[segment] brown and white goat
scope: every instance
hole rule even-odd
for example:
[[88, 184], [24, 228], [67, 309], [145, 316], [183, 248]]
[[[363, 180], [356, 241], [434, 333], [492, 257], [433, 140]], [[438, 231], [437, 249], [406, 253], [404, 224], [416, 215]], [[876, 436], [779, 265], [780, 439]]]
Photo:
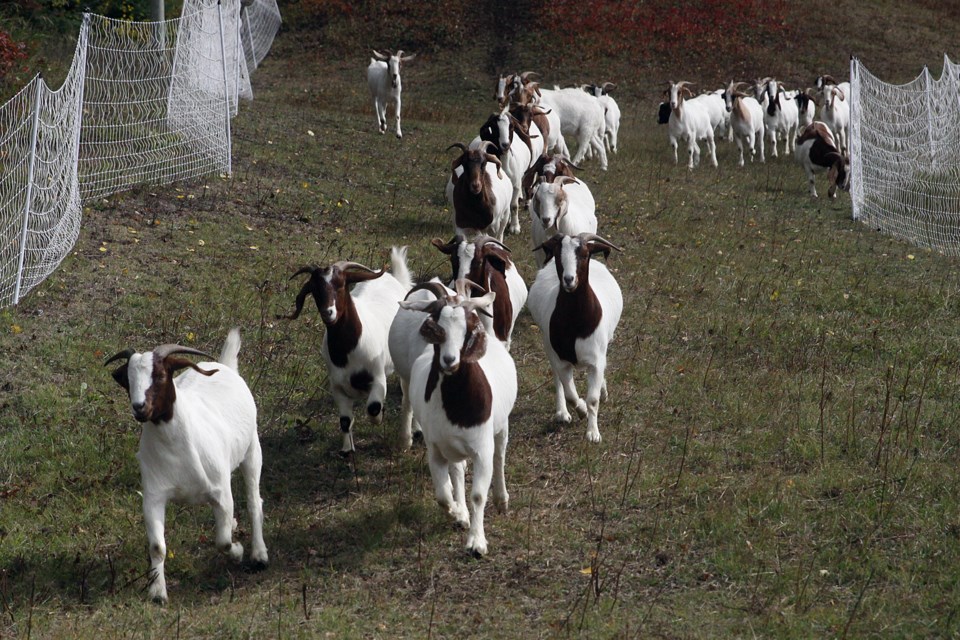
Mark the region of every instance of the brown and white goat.
[[490, 236], [482, 235], [470, 242], [458, 234], [447, 243], [437, 238], [432, 239], [433, 246], [450, 257], [452, 272], [451, 285], [458, 280], [469, 280], [496, 294], [492, 309], [492, 318], [483, 320], [495, 337], [510, 349], [512, 332], [517, 318], [527, 298], [528, 290], [513, 261], [508, 247]]
[[[401, 307], [428, 313], [419, 330], [419, 335], [429, 346], [414, 362], [409, 387], [414, 416], [421, 426], [437, 502], [463, 527], [469, 529], [466, 544], [467, 551], [477, 557], [487, 554], [488, 547], [484, 531], [484, 514], [487, 497], [492, 484], [494, 505], [501, 511], [507, 510], [509, 500], [504, 472], [509, 430], [509, 417], [517, 397], [517, 381], [515, 364], [503, 344], [497, 340], [489, 340], [478, 314], [492, 304], [497, 294], [490, 292], [479, 298], [465, 298], [464, 281], [457, 282], [457, 296], [435, 300], [403, 301]], [[466, 504], [464, 481], [467, 460], [473, 463], [470, 508]]]
[[573, 169], [581, 170], [563, 154], [556, 154], [550, 155], [545, 153], [541, 155], [525, 173], [522, 182], [522, 186], [525, 200], [530, 200], [536, 185], [541, 182], [552, 183], [556, 177], [561, 176], [576, 178]]
[[[200, 350], [168, 343], [142, 354], [129, 349], [110, 357], [105, 364], [125, 360], [111, 375], [128, 393], [134, 418], [143, 425], [137, 457], [141, 472], [142, 506], [151, 566], [148, 593], [152, 600], [165, 603], [168, 599], [163, 566], [168, 555], [164, 535], [165, 511], [168, 501], [211, 504], [214, 510], [217, 547], [237, 563], [243, 558], [243, 546], [232, 538], [236, 526], [231, 480], [232, 472], [239, 467], [244, 478], [251, 524], [252, 548], [250, 559], [255, 565], [266, 566], [268, 556], [263, 537], [263, 514], [259, 486], [262, 456], [257, 430], [257, 409], [251, 392], [238, 372], [239, 332], [233, 328], [229, 333], [217, 362]], [[211, 361], [196, 363], [184, 358], [184, 354], [206, 356]], [[191, 369], [175, 378], [173, 374], [184, 369]]]
[[502, 170], [502, 162], [493, 152], [493, 144], [482, 140], [476, 148], [469, 148], [461, 143], [453, 143], [448, 149], [459, 148], [463, 153], [453, 160], [447, 188], [447, 196], [453, 207], [453, 218], [455, 233], [471, 236], [481, 233], [487, 233], [502, 241], [505, 229], [510, 220], [513, 185]]
[[[553, 264], [549, 262], [540, 269], [530, 290], [527, 305], [540, 330], [542, 341], [554, 374], [556, 389], [556, 421], [566, 423], [571, 421], [568, 404], [574, 406], [579, 416], [587, 418], [587, 439], [593, 443], [601, 440], [598, 424], [599, 402], [607, 396], [605, 374], [608, 346], [614, 335], [622, 312], [623, 300], [619, 285], [604, 264], [590, 258], [597, 253], [607, 254], [618, 248], [608, 241], [592, 233], [583, 233], [576, 236], [557, 234], [538, 247], [546, 251]], [[587, 386], [586, 403], [579, 397], [574, 382], [574, 374], [577, 367], [587, 368]]]
[[375, 271], [355, 262], [341, 261], [325, 268], [310, 266], [299, 269], [292, 278], [306, 273], [310, 276], [297, 295], [295, 311], [286, 319], [295, 319], [300, 315], [306, 296], [312, 295], [326, 329], [322, 344], [322, 355], [327, 366], [330, 390], [339, 413], [339, 423], [343, 436], [342, 452], [347, 453], [354, 451], [352, 430], [354, 402], [366, 398], [366, 410], [372, 422], [379, 423], [382, 419], [383, 402], [386, 394], [386, 378], [394, 369], [388, 346], [388, 333], [399, 304], [413, 284], [406, 262], [406, 248], [393, 247], [391, 254], [392, 274], [383, 269]]
[[807, 173], [811, 197], [818, 197], [815, 185], [815, 173], [827, 171], [829, 187], [828, 194], [830, 198], [835, 198], [838, 189], [849, 192], [849, 157], [841, 153], [829, 128], [824, 122], [816, 121], [804, 128], [796, 140], [795, 157]]

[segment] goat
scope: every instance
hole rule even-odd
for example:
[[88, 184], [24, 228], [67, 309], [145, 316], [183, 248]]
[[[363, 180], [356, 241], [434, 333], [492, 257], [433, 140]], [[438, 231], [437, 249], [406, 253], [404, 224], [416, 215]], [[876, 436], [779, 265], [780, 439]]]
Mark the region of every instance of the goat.
[[801, 91], [787, 92], [786, 97], [793, 99], [797, 106], [798, 112], [798, 131], [800, 131], [805, 127], [813, 122], [815, 117], [816, 102], [811, 95], [811, 88], [801, 92]]
[[[532, 128], [528, 129], [510, 113], [509, 107], [505, 107], [498, 113], [492, 114], [480, 129], [479, 140], [474, 140], [471, 146], [486, 140], [494, 145], [493, 154], [500, 158], [503, 168], [513, 187], [510, 212], [510, 231], [515, 234], [520, 232], [519, 213], [519, 202], [522, 191], [522, 177], [535, 159], [543, 153], [543, 140], [537, 127], [528, 118], [528, 123]], [[519, 138], [520, 144], [516, 143]]]
[[392, 54], [388, 49], [386, 54], [373, 50], [375, 58], [371, 58], [370, 64], [367, 69], [367, 76], [368, 84], [373, 100], [380, 133], [384, 134], [387, 129], [386, 109], [389, 101], [393, 101], [395, 106], [396, 132], [396, 138], [402, 138], [401, 123], [401, 95], [402, 85], [400, 75], [401, 64], [415, 58], [416, 54], [404, 56], [402, 49]]
[[756, 153], [756, 147], [759, 146], [760, 163], [765, 161], [764, 144], [765, 127], [763, 117], [763, 110], [755, 98], [743, 93], [742, 89], [745, 83], [735, 83], [731, 81], [722, 95], [725, 103], [726, 109], [731, 115], [731, 127], [738, 146], [739, 154], [738, 166], [744, 167], [744, 148], [749, 149], [751, 163]]
[[[151, 582], [147, 591], [152, 600], [163, 603], [168, 600], [164, 570], [167, 553], [164, 535], [165, 509], [169, 500], [211, 504], [214, 510], [216, 546], [235, 562], [243, 560], [243, 545], [232, 540], [236, 524], [231, 483], [231, 473], [239, 466], [244, 478], [252, 531], [251, 561], [260, 568], [268, 564], [268, 554], [263, 538], [263, 514], [259, 486], [262, 463], [262, 453], [257, 433], [257, 408], [251, 392], [238, 372], [239, 332], [233, 328], [228, 334], [218, 362], [193, 362], [178, 355], [187, 354], [214, 358], [199, 350], [168, 343], [142, 354], [129, 349], [113, 355], [104, 364], [125, 360], [112, 373], [114, 380], [128, 392], [134, 419], [143, 424], [137, 456], [141, 473], [143, 513], [149, 548]], [[192, 370], [174, 378], [174, 373], [187, 368]]]
[[[408, 450], [412, 445], [414, 432], [421, 433], [420, 423], [414, 424], [409, 389], [409, 383], [414, 361], [429, 346], [418, 332], [419, 328], [426, 316], [424, 312], [401, 307], [397, 312], [391, 324], [388, 336], [388, 346], [394, 365], [396, 374], [399, 379], [402, 393], [401, 416], [401, 445]], [[437, 277], [428, 282], [416, 285], [406, 294], [405, 301], [417, 300], [424, 301], [442, 300], [449, 296], [456, 295], [454, 291], [444, 286]]]
[[604, 143], [607, 150], [617, 154], [618, 145], [618, 134], [621, 116], [621, 112], [617, 103], [609, 93], [617, 88], [616, 83], [606, 82], [601, 85], [585, 85], [583, 88], [587, 93], [596, 97], [604, 109], [605, 121], [605, 128]]
[[797, 161], [804, 169], [807, 175], [811, 197], [818, 197], [815, 186], [814, 174], [826, 170], [828, 174], [829, 189], [828, 194], [830, 198], [835, 198], [838, 188], [849, 192], [849, 157], [839, 151], [831, 131], [825, 123], [816, 121], [804, 129], [796, 141], [794, 154]]
[[[355, 262], [339, 261], [326, 268], [311, 266], [301, 268], [290, 279], [306, 274], [310, 276], [297, 295], [295, 311], [287, 319], [296, 319], [300, 314], [307, 295], [312, 295], [326, 329], [321, 350], [327, 367], [331, 394], [339, 413], [339, 423], [343, 436], [342, 452], [347, 455], [355, 450], [352, 431], [354, 402], [366, 397], [366, 410], [372, 422], [380, 424], [386, 390], [386, 377], [394, 370], [387, 343], [389, 329], [397, 309], [397, 304], [412, 286], [411, 277], [406, 262], [406, 248], [394, 247], [391, 252], [392, 274], [383, 269], [376, 271]], [[352, 291], [347, 287], [356, 284]]]
[[602, 170], [607, 170], [608, 162], [603, 140], [605, 136], [606, 122], [603, 108], [595, 98], [585, 95], [583, 91], [573, 88], [548, 90], [539, 88], [536, 82], [527, 82], [521, 93], [520, 102], [538, 104], [542, 109], [554, 112], [559, 116], [561, 132], [565, 138], [569, 136], [576, 140], [578, 147], [573, 159], [574, 164], [579, 164], [590, 148], [599, 159]]
[[846, 86], [826, 84], [822, 92], [823, 104], [821, 110], [822, 121], [828, 126], [831, 131], [835, 133], [839, 151], [847, 152], [847, 144], [850, 120], [850, 106], [846, 98], [849, 93], [849, 83], [841, 83]]
[[572, 169], [580, 169], [561, 154], [548, 155], [544, 154], [539, 157], [525, 173], [522, 180], [523, 197], [529, 202], [532, 197], [535, 185], [541, 180], [545, 182], [552, 182], [558, 176], [576, 177]]
[[678, 141], [686, 141], [689, 155], [688, 169], [692, 169], [700, 163], [700, 148], [697, 140], [705, 139], [712, 166], [717, 167], [716, 146], [714, 136], [714, 127], [711, 121], [709, 111], [705, 103], [694, 100], [684, 100], [685, 96], [693, 97], [692, 92], [686, 87], [692, 83], [685, 81], [675, 83], [670, 81], [665, 92], [669, 99], [671, 113], [668, 125], [668, 138], [673, 151], [674, 162], [678, 164]]
[[[543, 344], [554, 374], [556, 390], [556, 421], [568, 424], [572, 420], [566, 404], [573, 405], [580, 417], [587, 417], [587, 439], [593, 443], [601, 440], [598, 424], [599, 401], [607, 396], [605, 374], [608, 345], [616, 330], [623, 309], [623, 297], [619, 286], [604, 264], [590, 258], [593, 254], [602, 253], [606, 256], [617, 247], [599, 236], [589, 233], [582, 233], [576, 236], [556, 234], [540, 246], [555, 263], [543, 265], [530, 289], [528, 304], [532, 317], [539, 327]], [[586, 403], [578, 396], [573, 378], [576, 367], [587, 367], [587, 386]]]
[[492, 308], [492, 318], [483, 317], [486, 328], [510, 350], [512, 332], [519, 314], [528, 296], [528, 290], [511, 257], [509, 248], [490, 236], [480, 236], [469, 242], [462, 236], [458, 235], [446, 243], [436, 237], [432, 241], [433, 246], [443, 253], [449, 256], [453, 273], [451, 284], [459, 280], [466, 280], [479, 284], [486, 291], [493, 291], [496, 295]]
[[780, 96], [785, 92], [783, 85], [773, 78], [765, 78], [755, 84], [755, 89], [758, 93], [757, 98], [764, 110], [764, 125], [769, 139], [772, 145], [772, 157], [778, 157], [778, 145], [779, 135], [783, 134], [785, 145], [784, 153], [788, 154], [792, 152], [795, 138], [799, 125], [799, 111], [797, 103], [789, 99], [780, 100]]
[[[402, 308], [426, 312], [427, 316], [419, 330], [419, 336], [434, 347], [424, 351], [414, 362], [409, 387], [414, 416], [421, 426], [437, 501], [460, 525], [469, 529], [466, 544], [466, 551], [479, 558], [489, 551], [484, 530], [484, 510], [492, 481], [494, 505], [502, 512], [507, 510], [509, 498], [504, 477], [504, 469], [509, 430], [509, 416], [518, 394], [515, 363], [499, 340], [489, 340], [477, 312], [490, 307], [497, 295], [490, 292], [478, 298], [466, 298], [462, 280], [458, 284], [456, 297], [430, 301], [402, 301]], [[473, 476], [469, 511], [466, 503], [464, 483], [466, 460], [473, 460]]]
[[[595, 201], [589, 188], [586, 184], [577, 179], [560, 175], [551, 182], [541, 182], [536, 188], [528, 206], [532, 224], [531, 233], [534, 248], [538, 247], [555, 234], [560, 233], [573, 236], [584, 232], [597, 233], [597, 220], [595, 212]], [[550, 257], [544, 250], [534, 249], [538, 268], [543, 266]]]
[[491, 152], [496, 146], [487, 141], [480, 141], [475, 148], [469, 148], [461, 143], [453, 143], [448, 149], [459, 148], [463, 153], [452, 161], [450, 177], [446, 189], [447, 198], [454, 210], [454, 231], [459, 234], [468, 235], [487, 233], [501, 240], [510, 219], [513, 194], [513, 184], [503, 173], [501, 160]]

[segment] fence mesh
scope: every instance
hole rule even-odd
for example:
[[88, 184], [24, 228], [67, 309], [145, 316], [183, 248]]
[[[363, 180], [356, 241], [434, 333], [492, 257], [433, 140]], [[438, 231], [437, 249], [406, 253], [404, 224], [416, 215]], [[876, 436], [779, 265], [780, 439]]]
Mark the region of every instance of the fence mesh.
[[85, 13], [71, 70], [61, 89], [52, 92], [39, 76], [0, 108], [0, 308], [17, 303], [22, 296], [52, 273], [71, 249], [79, 233], [82, 202], [145, 184], [158, 185], [230, 170], [230, 117], [237, 112], [239, 98], [252, 98], [248, 71], [261, 63], [279, 29], [281, 16], [274, 0], [185, 0], [181, 17], [163, 22], [129, 22]]
[[933, 248], [951, 255], [960, 254], [960, 90], [960, 69], [945, 56], [943, 72], [938, 80], [926, 69], [914, 81], [900, 85], [889, 84], [875, 77], [855, 58], [851, 63], [851, 183], [854, 217], [870, 226], [920, 246]]

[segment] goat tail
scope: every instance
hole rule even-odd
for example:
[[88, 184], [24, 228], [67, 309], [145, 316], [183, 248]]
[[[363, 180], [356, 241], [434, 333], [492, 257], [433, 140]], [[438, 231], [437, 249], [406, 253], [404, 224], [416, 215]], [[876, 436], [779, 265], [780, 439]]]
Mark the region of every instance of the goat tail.
[[241, 344], [240, 334], [238, 328], [232, 328], [229, 332], [220, 354], [218, 361], [222, 364], [238, 372], [238, 355]]
[[406, 262], [407, 254], [407, 246], [401, 247], [393, 247], [391, 251], [391, 264], [392, 262], [391, 272], [398, 282], [403, 286], [405, 291], [409, 291], [413, 285], [413, 281], [408, 267]]

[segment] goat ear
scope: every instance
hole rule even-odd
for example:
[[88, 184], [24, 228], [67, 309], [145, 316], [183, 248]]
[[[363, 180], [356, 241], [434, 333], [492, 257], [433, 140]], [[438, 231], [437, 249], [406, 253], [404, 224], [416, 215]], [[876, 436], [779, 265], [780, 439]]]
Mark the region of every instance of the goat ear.
[[129, 392], [128, 365], [129, 364], [125, 363], [117, 368], [111, 374], [114, 380], [122, 387]]
[[534, 251], [541, 249], [545, 252], [548, 260], [553, 258], [556, 255], [557, 251], [561, 245], [564, 235], [558, 233], [538, 246], [534, 248]]
[[494, 243], [490, 242], [484, 245], [484, 258], [496, 270], [505, 275], [506, 266], [510, 263], [510, 255], [501, 247]]
[[419, 332], [425, 341], [430, 344], [440, 344], [444, 342], [446, 338], [446, 332], [432, 317], [428, 317], [421, 325]]
[[164, 365], [169, 373], [172, 374], [185, 368], [190, 368], [197, 372], [206, 376], [211, 376], [219, 371], [218, 369], [208, 370], [201, 369], [192, 361], [185, 358], [174, 356], [169, 356], [164, 359]]
[[441, 252], [447, 255], [452, 255], [456, 250], [459, 244], [463, 241], [463, 237], [458, 234], [452, 239], [449, 242], [445, 243], [439, 238], [434, 238], [430, 241], [432, 245]]
[[[128, 362], [125, 362], [113, 371], [112, 376], [117, 383], [129, 392], [128, 367]], [[104, 366], [110, 363], [121, 359], [127, 360], [136, 353], [133, 349], [129, 348], [117, 353], [105, 361]]]
[[475, 363], [481, 359], [486, 353], [487, 341], [487, 335], [483, 325], [477, 321], [468, 338], [461, 354], [461, 362], [470, 363]]

